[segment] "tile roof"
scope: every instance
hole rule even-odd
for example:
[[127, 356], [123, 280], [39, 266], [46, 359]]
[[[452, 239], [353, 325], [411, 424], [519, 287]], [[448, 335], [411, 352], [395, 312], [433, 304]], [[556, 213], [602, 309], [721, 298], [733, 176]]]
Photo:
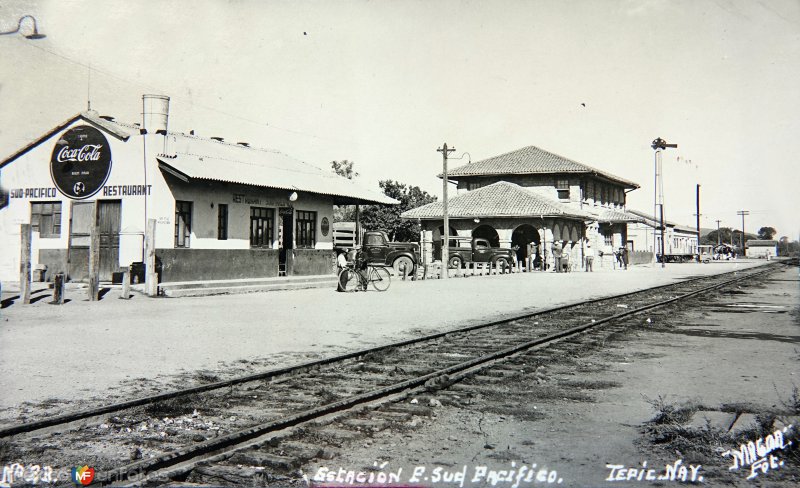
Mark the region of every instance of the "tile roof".
[[[448, 217], [453, 218], [503, 217], [559, 216], [583, 218], [593, 218], [590, 214], [549, 199], [523, 187], [509, 182], [501, 181], [448, 199]], [[401, 218], [414, 219], [440, 219], [443, 215], [443, 207], [442, 202], [434, 202], [429, 204], [409, 210], [401, 214]]]
[[448, 171], [448, 178], [458, 179], [467, 176], [518, 174], [540, 174], [563, 173], [590, 174], [601, 176], [624, 185], [628, 188], [640, 188], [637, 183], [619, 177], [609, 173], [544, 150], [534, 146], [529, 146], [514, 151], [490, 158], [466, 164]]
[[201, 137], [169, 132], [168, 150], [171, 154], [158, 156], [160, 169], [187, 181], [194, 180], [207, 180], [289, 190], [302, 191], [338, 197], [337, 202], [346, 203], [364, 203], [397, 204], [398, 201], [385, 195], [379, 191], [366, 188], [353, 181], [305, 162], [293, 158], [278, 151], [228, 143]]
[[[615, 223], [632, 222], [639, 222], [644, 223], [644, 218], [626, 211], [614, 209], [601, 209], [597, 214], [597, 220], [601, 222]], [[590, 210], [591, 213], [595, 213]]]

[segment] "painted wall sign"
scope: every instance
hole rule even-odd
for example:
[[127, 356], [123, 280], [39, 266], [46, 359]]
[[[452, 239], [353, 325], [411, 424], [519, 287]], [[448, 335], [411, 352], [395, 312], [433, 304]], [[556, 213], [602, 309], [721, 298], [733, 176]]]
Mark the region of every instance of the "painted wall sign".
[[321, 223], [321, 231], [323, 236], [327, 236], [329, 232], [330, 226], [329, 221], [327, 217], [323, 217]]
[[54, 198], [58, 195], [55, 187], [45, 187], [43, 188], [25, 188], [11, 189], [9, 192], [9, 198]]
[[50, 167], [52, 179], [59, 191], [68, 197], [74, 199], [85, 199], [97, 193], [104, 185], [110, 174], [112, 162], [110, 147], [106, 138], [98, 129], [85, 125], [72, 128], [64, 133], [55, 145], [51, 158]]
[[279, 209], [279, 215], [282, 216], [292, 216], [293, 214], [293, 207], [282, 207], [280, 208]]
[[152, 185], [107, 185], [103, 187], [103, 196], [142, 196], [151, 194]]

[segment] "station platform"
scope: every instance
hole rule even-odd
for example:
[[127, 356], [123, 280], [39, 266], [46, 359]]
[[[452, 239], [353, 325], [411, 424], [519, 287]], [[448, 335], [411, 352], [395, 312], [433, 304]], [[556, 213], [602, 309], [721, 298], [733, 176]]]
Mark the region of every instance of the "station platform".
[[[221, 378], [297, 363], [439, 331], [599, 297], [614, 295], [703, 275], [716, 274], [768, 264], [765, 260], [742, 260], [723, 262], [632, 266], [627, 270], [599, 269], [593, 273], [578, 272], [566, 273], [540, 272], [413, 281], [393, 280], [388, 292], [336, 293], [335, 283], [323, 288], [179, 298], [151, 298], [136, 293], [130, 300], [119, 300], [119, 293], [107, 292], [100, 301], [89, 302], [83, 289], [67, 290], [65, 305], [50, 305], [45, 298], [28, 305], [7, 298], [13, 291], [12, 283], [3, 283], [3, 305], [0, 320], [0, 417], [7, 417], [27, 402], [50, 402], [89, 405], [106, 403], [116, 396], [149, 393], [177, 385], [188, 386], [206, 374]], [[34, 296], [47, 295], [48, 290], [39, 290]]]

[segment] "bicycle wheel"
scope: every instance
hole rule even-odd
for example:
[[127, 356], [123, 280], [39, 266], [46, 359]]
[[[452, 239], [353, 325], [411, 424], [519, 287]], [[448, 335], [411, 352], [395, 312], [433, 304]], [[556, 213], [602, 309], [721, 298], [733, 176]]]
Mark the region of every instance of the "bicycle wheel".
[[358, 275], [353, 269], [349, 268], [342, 268], [339, 273], [338, 277], [340, 286], [347, 292], [356, 291], [359, 286], [359, 282]]
[[389, 272], [385, 268], [379, 267], [374, 267], [370, 269], [369, 275], [369, 279], [376, 291], [386, 291], [389, 287], [391, 283], [391, 278]]

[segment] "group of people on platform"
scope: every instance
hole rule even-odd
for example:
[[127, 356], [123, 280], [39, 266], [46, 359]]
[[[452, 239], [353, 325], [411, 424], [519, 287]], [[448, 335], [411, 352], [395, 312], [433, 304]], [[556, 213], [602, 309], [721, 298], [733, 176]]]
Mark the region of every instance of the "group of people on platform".
[[[540, 246], [533, 242], [527, 245], [527, 254], [520, 258], [528, 271], [551, 269], [557, 273], [567, 272], [572, 269], [570, 261], [570, 250], [564, 247], [562, 241], [555, 241], [551, 247], [552, 264], [547, 263], [547, 253], [545, 249], [544, 253], [545, 255], [544, 259], [539, 250]], [[613, 252], [614, 258], [620, 269], [627, 270], [630, 259], [630, 255], [627, 246], [623, 246]], [[584, 267], [586, 272], [593, 272], [593, 265], [595, 257], [595, 251], [591, 244], [587, 242], [583, 250]], [[598, 252], [599, 257], [603, 257], [603, 251]], [[519, 254], [519, 246], [515, 247]]]

